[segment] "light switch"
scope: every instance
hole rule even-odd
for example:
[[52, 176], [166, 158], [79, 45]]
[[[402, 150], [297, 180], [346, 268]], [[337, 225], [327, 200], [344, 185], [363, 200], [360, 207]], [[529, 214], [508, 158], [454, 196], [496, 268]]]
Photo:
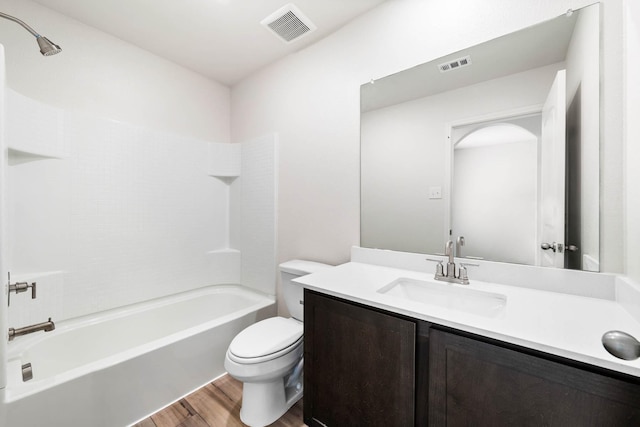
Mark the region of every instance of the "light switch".
[[442, 197], [442, 191], [440, 186], [435, 186], [437, 187], [429, 187], [429, 199], [441, 199]]

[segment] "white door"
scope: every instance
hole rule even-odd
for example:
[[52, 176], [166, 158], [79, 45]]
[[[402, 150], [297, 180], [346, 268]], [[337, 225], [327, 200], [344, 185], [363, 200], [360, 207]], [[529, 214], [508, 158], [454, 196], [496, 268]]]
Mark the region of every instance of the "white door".
[[539, 265], [545, 266], [564, 267], [565, 202], [565, 145], [566, 111], [566, 70], [560, 70], [557, 74], [542, 111], [542, 129], [540, 153], [540, 182], [539, 227]]

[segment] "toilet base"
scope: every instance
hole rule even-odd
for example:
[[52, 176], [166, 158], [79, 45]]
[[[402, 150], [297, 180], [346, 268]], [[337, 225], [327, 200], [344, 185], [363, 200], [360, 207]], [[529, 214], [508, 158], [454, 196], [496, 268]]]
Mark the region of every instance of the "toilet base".
[[240, 414], [241, 421], [251, 427], [263, 427], [274, 422], [287, 412], [287, 410], [297, 402], [303, 396], [303, 389], [301, 381], [289, 387], [285, 387], [284, 382], [286, 378], [280, 378], [271, 382], [247, 383], [243, 383], [243, 396]]

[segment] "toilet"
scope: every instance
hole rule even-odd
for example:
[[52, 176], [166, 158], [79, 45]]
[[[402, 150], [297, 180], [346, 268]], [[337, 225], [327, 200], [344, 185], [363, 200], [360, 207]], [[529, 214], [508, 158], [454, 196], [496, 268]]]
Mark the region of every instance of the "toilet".
[[326, 264], [301, 260], [292, 260], [279, 265], [285, 303], [292, 317], [288, 318], [276, 317], [263, 320], [248, 327], [239, 333], [230, 344], [225, 357], [225, 368], [229, 375], [243, 382], [243, 394], [240, 415], [242, 422], [252, 427], [262, 427], [272, 423], [282, 416], [286, 411], [302, 397], [303, 387], [302, 369], [303, 363], [303, 287], [292, 282], [293, 279], [331, 267]]

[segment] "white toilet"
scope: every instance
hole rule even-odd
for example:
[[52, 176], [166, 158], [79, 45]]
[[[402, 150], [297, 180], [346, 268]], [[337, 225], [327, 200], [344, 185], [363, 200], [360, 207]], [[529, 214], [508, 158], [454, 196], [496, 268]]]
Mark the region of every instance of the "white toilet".
[[332, 266], [311, 261], [293, 260], [279, 265], [285, 302], [292, 318], [277, 317], [266, 319], [249, 326], [238, 334], [232, 341], [226, 353], [225, 368], [230, 375], [243, 383], [243, 395], [240, 415], [242, 422], [252, 427], [262, 427], [272, 423], [282, 416], [286, 411], [302, 397], [303, 337], [303, 287], [294, 283], [291, 280]]

